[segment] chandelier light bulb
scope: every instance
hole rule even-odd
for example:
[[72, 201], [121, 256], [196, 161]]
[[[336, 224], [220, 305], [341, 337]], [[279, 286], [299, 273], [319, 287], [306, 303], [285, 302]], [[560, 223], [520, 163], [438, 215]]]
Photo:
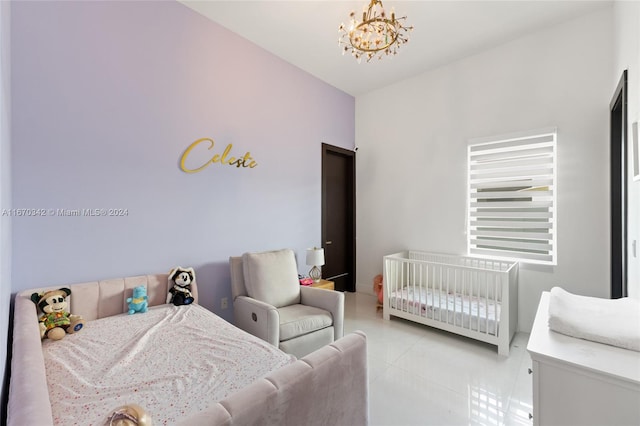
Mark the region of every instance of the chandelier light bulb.
[[395, 18], [395, 9], [391, 9], [391, 19], [387, 17], [381, 0], [371, 0], [368, 6], [364, 6], [363, 10], [362, 21], [358, 22], [355, 18], [355, 11], [350, 12], [350, 24], [348, 32], [343, 22], [339, 27], [339, 45], [343, 46], [342, 51], [343, 55], [348, 52], [360, 63], [363, 56], [368, 62], [375, 57], [381, 59], [383, 55], [396, 55], [401, 45], [408, 43], [408, 33], [414, 30], [412, 26], [406, 27], [401, 24], [407, 17]]

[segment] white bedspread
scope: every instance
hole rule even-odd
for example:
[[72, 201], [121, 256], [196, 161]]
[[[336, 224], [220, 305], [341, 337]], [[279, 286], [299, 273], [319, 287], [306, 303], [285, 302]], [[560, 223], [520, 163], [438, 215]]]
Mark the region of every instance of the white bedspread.
[[42, 341], [49, 391], [55, 423], [63, 425], [103, 425], [115, 408], [134, 402], [149, 411], [155, 425], [171, 425], [190, 414], [200, 411], [276, 369], [294, 361], [294, 357], [286, 354], [265, 342], [240, 330], [198, 305], [185, 306], [164, 305], [153, 307], [145, 314], [121, 315], [88, 322], [79, 333], [67, 336], [61, 341]]
[[567, 335], [636, 351], [640, 351], [640, 301], [628, 298], [614, 299], [604, 299], [571, 294], [559, 287], [555, 287], [550, 290], [549, 313], [549, 329]]

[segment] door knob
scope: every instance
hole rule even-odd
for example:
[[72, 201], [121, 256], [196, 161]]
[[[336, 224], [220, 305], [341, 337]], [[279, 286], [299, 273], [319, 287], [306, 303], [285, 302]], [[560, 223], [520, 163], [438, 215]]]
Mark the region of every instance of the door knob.
[[326, 241], [325, 244], [327, 245], [331, 245], [332, 243], [332, 241]]

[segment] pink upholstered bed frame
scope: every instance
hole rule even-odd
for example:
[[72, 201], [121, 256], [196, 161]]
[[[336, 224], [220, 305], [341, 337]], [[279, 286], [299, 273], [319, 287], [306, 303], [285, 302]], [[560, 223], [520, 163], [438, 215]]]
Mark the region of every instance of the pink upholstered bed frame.
[[[209, 409], [185, 418], [183, 424], [191, 425], [365, 425], [368, 421], [368, 398], [366, 336], [360, 332], [355, 332], [296, 361], [273, 372], [227, 398], [212, 405]], [[43, 426], [53, 424], [35, 303], [30, 300], [31, 293], [45, 290], [41, 288], [22, 291], [16, 295], [15, 302], [13, 342], [8, 411], [8, 424], [18, 426], [30, 424]], [[121, 314], [128, 310], [126, 301], [135, 286], [146, 285], [150, 306], [165, 304], [168, 287], [167, 273], [100, 281], [71, 285], [70, 312], [90, 320]], [[198, 300], [197, 287], [193, 287], [194, 298]]]

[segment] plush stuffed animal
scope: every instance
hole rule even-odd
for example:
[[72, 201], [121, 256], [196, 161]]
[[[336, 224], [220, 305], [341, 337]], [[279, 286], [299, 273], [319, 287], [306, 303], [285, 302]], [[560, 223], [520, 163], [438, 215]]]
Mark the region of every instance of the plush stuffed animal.
[[195, 282], [195, 272], [193, 268], [188, 268], [176, 267], [169, 272], [169, 285], [171, 286], [168, 293], [166, 303], [172, 303], [177, 306], [191, 304], [194, 300], [193, 294], [191, 292], [191, 284]]
[[117, 408], [108, 420], [110, 426], [152, 426], [152, 418], [147, 414], [143, 408], [135, 404], [130, 404]]
[[147, 312], [148, 308], [148, 298], [145, 286], [138, 286], [133, 289], [132, 297], [127, 298], [126, 301], [129, 307], [128, 314], [143, 313]]
[[373, 287], [374, 293], [376, 293], [378, 300], [378, 309], [382, 306], [383, 302], [383, 275], [379, 274], [374, 277], [373, 283], [374, 283]]
[[61, 288], [61, 289], [49, 291], [42, 293], [32, 293], [31, 300], [35, 303], [42, 313], [39, 319], [39, 323], [41, 338], [47, 338], [53, 340], [61, 340], [67, 333], [72, 334], [80, 330], [84, 326], [84, 322], [80, 316], [70, 314], [67, 310], [68, 305], [66, 299], [71, 294], [71, 290], [67, 288]]

